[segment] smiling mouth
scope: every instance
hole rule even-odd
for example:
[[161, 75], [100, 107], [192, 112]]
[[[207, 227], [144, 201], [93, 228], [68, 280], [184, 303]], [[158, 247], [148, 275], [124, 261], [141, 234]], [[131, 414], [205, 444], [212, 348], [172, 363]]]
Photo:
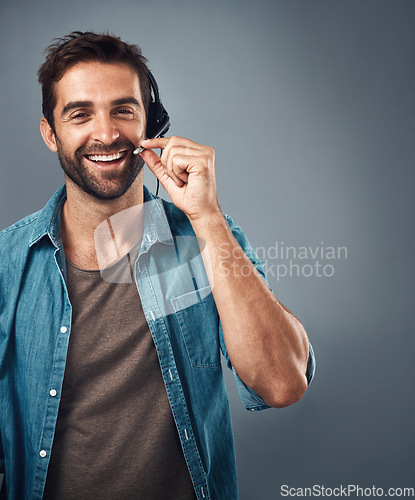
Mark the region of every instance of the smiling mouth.
[[106, 154], [88, 155], [84, 155], [87, 159], [96, 163], [101, 163], [110, 164], [115, 163], [121, 160], [127, 153], [127, 151], [122, 151], [117, 153], [111, 154]]
[[127, 154], [129, 152], [125, 150], [116, 153], [108, 154], [93, 154], [83, 155], [86, 159], [94, 163], [98, 168], [103, 169], [107, 169], [111, 168], [116, 167], [120, 164]]

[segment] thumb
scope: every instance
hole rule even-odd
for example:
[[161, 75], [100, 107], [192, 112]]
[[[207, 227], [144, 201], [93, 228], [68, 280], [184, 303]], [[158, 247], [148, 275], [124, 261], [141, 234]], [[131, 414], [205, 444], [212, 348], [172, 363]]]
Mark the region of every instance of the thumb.
[[140, 155], [153, 173], [155, 174], [157, 178], [161, 181], [161, 176], [166, 172], [161, 162], [160, 158], [154, 151], [146, 149], [140, 153]]
[[165, 190], [170, 194], [171, 191], [177, 189], [177, 187], [175, 183], [167, 173], [164, 167], [161, 162], [160, 158], [154, 151], [150, 150], [144, 150], [140, 155], [143, 159], [149, 168], [157, 178], [160, 182]]

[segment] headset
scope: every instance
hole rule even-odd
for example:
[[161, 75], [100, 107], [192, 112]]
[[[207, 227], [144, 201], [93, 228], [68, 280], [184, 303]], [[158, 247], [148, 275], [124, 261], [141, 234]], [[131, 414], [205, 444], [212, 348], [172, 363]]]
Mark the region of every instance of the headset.
[[158, 87], [157, 83], [152, 73], [148, 71], [148, 76], [151, 89], [154, 96], [150, 102], [148, 111], [146, 133], [147, 138], [164, 137], [170, 126], [170, 118], [160, 99]]
[[[147, 75], [148, 75], [150, 85], [154, 98], [152, 97], [148, 107], [147, 119], [146, 134], [147, 138], [153, 138], [164, 137], [170, 127], [170, 118], [160, 99], [159, 91], [157, 83], [151, 71], [148, 71]], [[159, 181], [157, 178], [156, 196], [158, 195], [159, 187]]]

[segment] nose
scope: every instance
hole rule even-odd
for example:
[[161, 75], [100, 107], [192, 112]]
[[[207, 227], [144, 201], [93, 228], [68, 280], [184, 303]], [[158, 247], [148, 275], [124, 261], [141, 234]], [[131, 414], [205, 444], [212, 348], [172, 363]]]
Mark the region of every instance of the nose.
[[120, 135], [117, 127], [115, 122], [112, 117], [105, 114], [95, 116], [94, 121], [93, 128], [92, 139], [106, 145], [112, 144]]

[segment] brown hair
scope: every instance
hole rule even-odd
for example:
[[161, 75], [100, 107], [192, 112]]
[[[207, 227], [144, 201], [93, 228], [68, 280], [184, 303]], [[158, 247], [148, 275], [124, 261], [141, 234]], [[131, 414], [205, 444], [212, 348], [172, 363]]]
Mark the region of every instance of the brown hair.
[[141, 95], [145, 109], [147, 115], [150, 99], [150, 85], [148, 75], [147, 60], [142, 54], [141, 48], [137, 45], [127, 44], [118, 37], [108, 34], [100, 34], [93, 32], [86, 32], [74, 31], [65, 37], [54, 39], [52, 44], [45, 50], [46, 60], [40, 67], [38, 71], [38, 80], [42, 87], [42, 106], [43, 114], [51, 127], [55, 131], [53, 111], [56, 105], [55, 83], [62, 78], [67, 69], [80, 62], [89, 61], [95, 61], [107, 63], [120, 62], [127, 64], [135, 70], [139, 78]]

